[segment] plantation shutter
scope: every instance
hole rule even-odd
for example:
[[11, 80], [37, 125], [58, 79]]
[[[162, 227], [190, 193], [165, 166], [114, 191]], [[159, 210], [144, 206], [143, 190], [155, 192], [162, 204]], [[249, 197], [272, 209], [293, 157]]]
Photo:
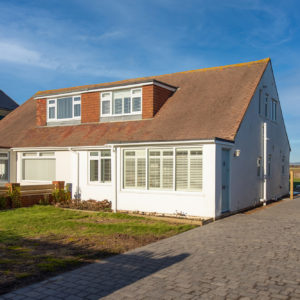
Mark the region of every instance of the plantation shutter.
[[149, 151], [149, 188], [160, 188], [160, 184], [161, 168], [161, 158], [160, 156], [161, 152], [159, 151]]
[[101, 153], [101, 182], [111, 182], [111, 151], [109, 150], [103, 150], [99, 153]]
[[198, 150], [190, 150], [190, 189], [193, 190], [201, 190], [202, 188], [202, 151]]
[[7, 181], [8, 179], [8, 160], [0, 160], [0, 181], [3, 180], [3, 181]]
[[167, 189], [172, 189], [173, 187], [173, 159], [174, 161], [173, 155], [173, 151], [163, 151], [162, 164], [162, 174], [163, 172], [162, 181], [162, 188]]
[[145, 188], [146, 184], [146, 155], [145, 157], [146, 151], [144, 150], [127, 150], [125, 151], [124, 152], [124, 188]]
[[177, 150], [176, 153], [176, 190], [187, 190], [188, 188], [188, 150]]

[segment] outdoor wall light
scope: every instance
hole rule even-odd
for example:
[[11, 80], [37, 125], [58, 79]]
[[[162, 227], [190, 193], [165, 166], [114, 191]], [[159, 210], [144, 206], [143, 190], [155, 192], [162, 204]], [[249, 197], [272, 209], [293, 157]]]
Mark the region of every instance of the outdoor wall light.
[[234, 152], [234, 156], [233, 154], [234, 157], [239, 157], [240, 155], [240, 149], [236, 149]]

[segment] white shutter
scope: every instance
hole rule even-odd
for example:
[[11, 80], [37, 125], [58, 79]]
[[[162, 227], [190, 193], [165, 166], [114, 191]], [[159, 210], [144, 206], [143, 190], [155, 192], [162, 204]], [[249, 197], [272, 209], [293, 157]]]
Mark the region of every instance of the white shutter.
[[193, 190], [202, 190], [202, 151], [198, 150], [190, 150], [190, 189]]
[[135, 186], [135, 151], [125, 151], [124, 154], [124, 188], [136, 187]]
[[144, 158], [137, 158], [137, 187], [141, 188], [145, 188], [146, 184], [146, 159]]
[[51, 181], [55, 180], [56, 166], [56, 160], [54, 159], [23, 159], [22, 170], [22, 179], [24, 180], [45, 181]]
[[176, 190], [187, 190], [188, 188], [188, 150], [184, 150], [178, 149], [176, 151]]
[[161, 152], [158, 150], [151, 150], [153, 151], [149, 151], [149, 188], [160, 188], [161, 166], [161, 156], [160, 158]]
[[173, 159], [174, 161], [173, 155], [173, 151], [167, 150], [168, 151], [163, 151], [162, 164], [162, 188], [165, 189], [172, 189], [173, 187]]

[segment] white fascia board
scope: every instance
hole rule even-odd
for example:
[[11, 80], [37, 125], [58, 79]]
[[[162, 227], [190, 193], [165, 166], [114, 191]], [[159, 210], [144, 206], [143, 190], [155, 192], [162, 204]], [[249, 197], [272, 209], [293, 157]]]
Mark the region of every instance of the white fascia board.
[[128, 147], [137, 146], [141, 146], [164, 145], [171, 145], [194, 144], [208, 144], [215, 143], [215, 140], [213, 139], [210, 139], [206, 140], [190, 140], [174, 141], [170, 141], [152, 142], [141, 142], [123, 143], [114, 143], [108, 144], [106, 145], [110, 145], [112, 147]]
[[148, 81], [150, 82], [143, 82], [145, 83], [127, 85], [111, 87], [103, 88], [89, 89], [85, 89], [67, 93], [55, 94], [35, 97], [34, 99], [50, 99], [65, 96], [72, 96], [80, 94], [88, 93], [93, 92], [98, 92], [116, 90], [122, 89], [135, 88], [145, 86], [152, 84], [162, 87], [171, 91], [176, 91], [176, 88], [170, 87], [172, 86], [165, 85], [161, 83], [153, 81]]

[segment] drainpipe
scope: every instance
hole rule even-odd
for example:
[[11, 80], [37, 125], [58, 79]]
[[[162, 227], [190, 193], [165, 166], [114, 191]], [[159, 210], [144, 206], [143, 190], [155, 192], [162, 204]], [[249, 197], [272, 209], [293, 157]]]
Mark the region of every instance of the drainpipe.
[[267, 162], [268, 157], [267, 152], [267, 143], [268, 139], [267, 134], [267, 124], [268, 123], [264, 122], [263, 127], [263, 134], [264, 138], [263, 145], [263, 150], [264, 160], [263, 158], [264, 164], [264, 178], [263, 185], [263, 197], [262, 202], [263, 200], [263, 205], [266, 205], [267, 197], [267, 175], [268, 177], [267, 170], [267, 166], [268, 160]]
[[75, 154], [76, 154], [77, 160], [77, 174], [76, 178], [77, 176], [76, 181], [76, 194], [73, 195], [77, 197], [79, 196], [79, 190], [80, 192], [79, 185], [79, 173], [80, 175], [79, 168], [79, 152], [74, 150], [71, 148], [67, 149], [69, 150]]
[[114, 184], [113, 183], [114, 188], [114, 192], [113, 190], [114, 195], [113, 196], [115, 204], [114, 207], [114, 212], [117, 212], [117, 149], [112, 144], [111, 148], [114, 158], [114, 174], [113, 178]]

